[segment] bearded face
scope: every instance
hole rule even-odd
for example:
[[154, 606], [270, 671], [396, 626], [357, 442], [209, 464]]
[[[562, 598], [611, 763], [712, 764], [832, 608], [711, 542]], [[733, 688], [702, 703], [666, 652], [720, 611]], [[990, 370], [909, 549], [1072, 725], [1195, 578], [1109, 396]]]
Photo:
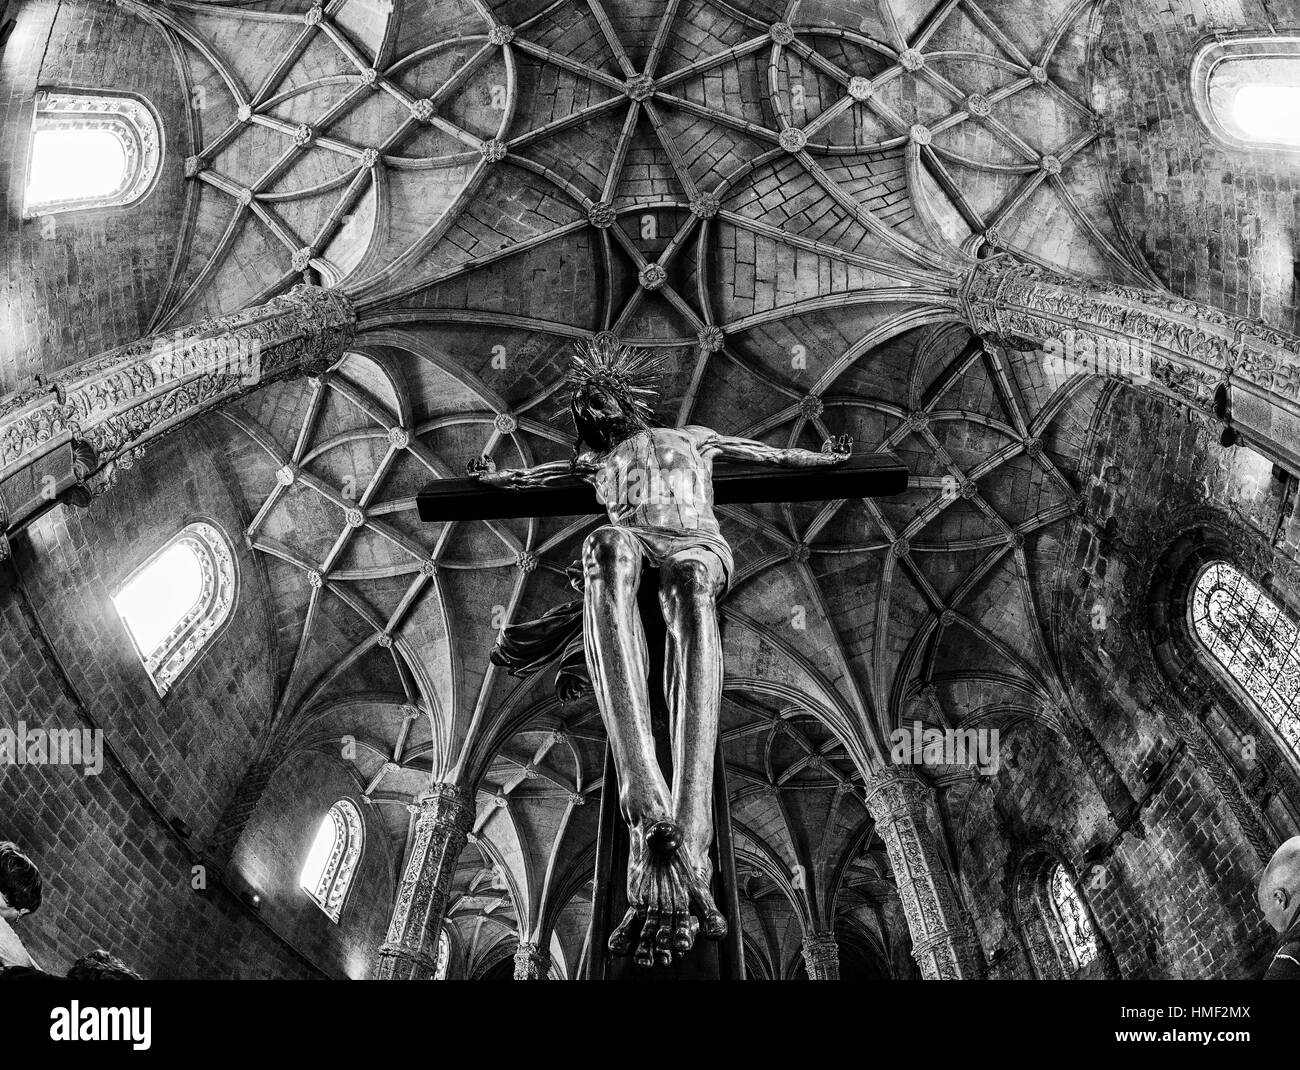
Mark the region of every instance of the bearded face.
[[614, 392], [595, 384], [581, 388], [570, 404], [580, 442], [597, 451], [606, 451], [647, 425], [631, 406], [625, 405]]

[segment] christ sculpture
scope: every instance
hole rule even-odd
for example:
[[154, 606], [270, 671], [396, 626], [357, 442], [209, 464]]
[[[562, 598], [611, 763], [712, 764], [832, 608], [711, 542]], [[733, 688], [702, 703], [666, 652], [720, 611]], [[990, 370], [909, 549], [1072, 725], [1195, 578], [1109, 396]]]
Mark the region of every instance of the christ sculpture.
[[[569, 411], [578, 432], [573, 458], [516, 470], [494, 470], [487, 459], [469, 466], [484, 484], [502, 488], [538, 487], [577, 477], [591, 484], [610, 521], [587, 536], [582, 551], [582, 634], [587, 670], [608, 737], [620, 785], [619, 803], [630, 834], [626, 914], [608, 940], [614, 954], [634, 953], [638, 966], [665, 965], [692, 947], [699, 932], [715, 940], [727, 935], [727, 922], [711, 894], [712, 783], [724, 665], [716, 604], [734, 575], [733, 555], [713, 512], [713, 460], [793, 467], [823, 467], [844, 463], [852, 450], [848, 436], [826, 441], [821, 452], [779, 448], [694, 425], [675, 428], [656, 425], [649, 400], [656, 395], [657, 364], [648, 354], [600, 341], [578, 348], [568, 377]], [[669, 785], [657, 760], [651, 720], [646, 639], [638, 610], [638, 591], [645, 569], [656, 569], [666, 634], [664, 689], [669, 711], [673, 774]]]

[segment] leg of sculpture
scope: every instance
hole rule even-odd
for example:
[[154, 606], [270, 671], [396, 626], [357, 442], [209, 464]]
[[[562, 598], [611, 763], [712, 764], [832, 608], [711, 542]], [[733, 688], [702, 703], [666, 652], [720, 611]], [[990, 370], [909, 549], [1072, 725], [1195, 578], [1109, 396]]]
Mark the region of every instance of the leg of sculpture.
[[593, 685], [621, 777], [620, 800], [625, 819], [631, 827], [668, 819], [671, 813], [668, 788], [655, 756], [648, 691], [648, 654], [636, 603], [642, 565], [642, 550], [636, 538], [614, 527], [602, 527], [590, 535], [584, 545], [584, 622], [587, 659], [593, 674]]
[[[665, 692], [670, 710], [674, 769], [673, 812], [681, 826], [687, 886], [699, 912], [705, 935], [717, 940], [726, 934], [726, 922], [709, 891], [712, 874], [709, 852], [713, 836], [712, 788], [723, 675], [722, 652], [716, 601], [726, 582], [722, 562], [708, 549], [691, 549], [668, 558], [661, 567], [660, 600], [666, 625]], [[680, 931], [676, 924], [672, 945], [678, 948]], [[689, 948], [694, 936], [693, 926], [683, 949]]]
[[648, 692], [648, 652], [636, 602], [644, 556], [639, 542], [626, 532], [608, 525], [593, 532], [584, 543], [584, 629], [587, 662], [620, 779], [620, 805], [630, 833], [627, 914], [609, 938], [610, 949], [620, 954], [630, 950], [634, 924], [641, 921], [642, 938], [637, 950], [637, 963], [648, 966], [668, 953], [664, 950], [657, 957], [653, 942], [665, 910], [671, 915], [675, 902], [686, 899], [684, 888], [679, 892], [653, 846], [673, 826], [671, 796], [656, 757]]

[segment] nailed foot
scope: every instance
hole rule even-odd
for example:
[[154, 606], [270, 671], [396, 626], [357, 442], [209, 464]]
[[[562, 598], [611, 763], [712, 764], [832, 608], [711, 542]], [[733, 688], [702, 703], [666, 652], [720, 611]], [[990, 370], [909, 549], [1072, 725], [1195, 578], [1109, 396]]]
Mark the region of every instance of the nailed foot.
[[632, 829], [632, 848], [628, 871], [628, 911], [609, 938], [608, 945], [613, 954], [625, 955], [635, 950], [634, 962], [643, 967], [671, 965], [674, 951], [679, 955], [691, 950], [699, 931], [712, 939], [721, 939], [727, 933], [727, 922], [717, 907], [709, 889], [711, 870], [706, 857], [702, 865], [692, 863], [682, 845], [681, 830], [675, 823], [661, 820], [642, 830]]

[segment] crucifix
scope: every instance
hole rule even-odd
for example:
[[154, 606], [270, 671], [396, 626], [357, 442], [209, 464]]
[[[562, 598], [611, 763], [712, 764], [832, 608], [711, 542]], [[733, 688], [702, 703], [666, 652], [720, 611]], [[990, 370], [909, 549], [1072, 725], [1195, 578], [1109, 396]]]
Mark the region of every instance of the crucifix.
[[[668, 965], [693, 947], [698, 934], [717, 941], [727, 936], [728, 923], [713, 894], [714, 784], [723, 663], [717, 604], [733, 579], [734, 559], [714, 514], [714, 504], [839, 499], [896, 494], [907, 487], [907, 470], [890, 453], [853, 457], [848, 436], [827, 440], [820, 451], [780, 448], [695, 425], [676, 428], [657, 425], [649, 400], [654, 396], [659, 364], [650, 355], [601, 340], [578, 347], [570, 367], [568, 411], [577, 431], [573, 458], [516, 470], [496, 470], [488, 457], [470, 463], [470, 479], [433, 482], [417, 499], [421, 520], [432, 521], [604, 513], [609, 521], [589, 534], [569, 575], [583, 598], [504, 630], [491, 660], [521, 676], [558, 661], [557, 689], [564, 700], [591, 686], [604, 723], [629, 839], [626, 912], [607, 940], [610, 951], [644, 967]], [[647, 633], [663, 635], [661, 707], [666, 708], [671, 778], [666, 776], [656, 745]], [[647, 619], [656, 607], [642, 596], [642, 577], [656, 575], [659, 621]]]

